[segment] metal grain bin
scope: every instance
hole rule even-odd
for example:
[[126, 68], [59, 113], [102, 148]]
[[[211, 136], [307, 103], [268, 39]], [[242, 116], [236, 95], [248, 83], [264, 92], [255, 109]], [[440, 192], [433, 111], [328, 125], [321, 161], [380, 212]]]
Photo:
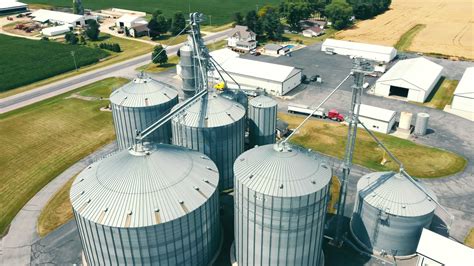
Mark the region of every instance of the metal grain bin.
[[173, 144], [185, 147], [202, 152], [211, 158], [216, 164], [219, 170], [220, 176], [220, 190], [233, 188], [233, 164], [235, 160], [244, 150], [245, 118], [245, 110], [241, 105], [211, 92], [199, 101], [193, 104], [181, 115], [172, 119]]
[[248, 117], [249, 123], [249, 133], [250, 147], [257, 145], [264, 145], [268, 144], [275, 143], [276, 126], [277, 114], [277, 102], [273, 99], [267, 96], [263, 95], [256, 97], [249, 101]]
[[419, 113], [417, 114], [416, 123], [415, 130], [414, 130], [416, 135], [418, 135], [422, 136], [426, 134], [428, 128], [429, 116], [430, 118], [429, 114], [425, 113]]
[[235, 256], [239, 266], [252, 265], [324, 265], [323, 261], [322, 242], [330, 180], [332, 175], [332, 170], [316, 156], [304, 150], [281, 146], [277, 144], [262, 145], [247, 151], [237, 158], [234, 166], [235, 176], [234, 218], [235, 238]]
[[248, 110], [249, 101], [247, 96], [244, 92], [239, 90], [235, 91], [227, 89], [220, 93], [219, 95], [230, 100], [237, 102], [243, 106], [246, 111]]
[[191, 46], [185, 43], [180, 49], [180, 60], [179, 64], [181, 68], [180, 76], [182, 80], [182, 89], [184, 94], [184, 98], [188, 98], [194, 95], [195, 91], [196, 79], [196, 69], [194, 65], [193, 50]]
[[151, 147], [145, 147], [130, 151], [124, 150], [91, 165], [80, 173], [74, 182], [70, 192], [70, 198], [79, 233], [84, 255], [89, 265], [208, 265], [217, 251], [220, 244], [220, 233], [218, 191], [218, 171], [214, 163], [207, 156], [184, 148], [163, 144]]
[[[137, 131], [142, 131], [168, 113], [178, 102], [178, 93], [173, 87], [147, 77], [138, 77], [129, 83], [118, 89], [113, 92], [110, 97], [112, 111], [118, 145], [120, 149], [127, 149], [134, 144]], [[147, 138], [147, 141], [155, 143], [170, 143], [171, 137], [171, 125], [169, 123], [157, 130]]]
[[375, 172], [361, 177], [357, 185], [357, 195], [351, 222], [351, 231], [353, 235], [362, 247], [369, 251], [377, 254], [384, 253], [396, 256], [404, 256], [414, 254], [423, 228], [427, 228], [430, 226], [436, 206], [435, 202], [431, 199], [436, 199], [435, 195], [429, 190], [425, 188], [429, 193], [429, 197], [412, 183], [412, 182], [402, 175], [391, 172]]

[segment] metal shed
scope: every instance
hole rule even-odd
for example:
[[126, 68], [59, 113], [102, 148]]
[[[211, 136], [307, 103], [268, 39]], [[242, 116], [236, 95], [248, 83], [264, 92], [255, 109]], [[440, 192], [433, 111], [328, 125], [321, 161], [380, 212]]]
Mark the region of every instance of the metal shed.
[[394, 125], [396, 121], [396, 113], [395, 111], [377, 107], [363, 104], [361, 103], [359, 113], [359, 120], [370, 130], [386, 134], [390, 132]]
[[216, 166], [206, 155], [183, 148], [164, 144], [148, 146], [137, 146], [130, 150], [124, 150], [90, 165], [78, 175], [71, 187], [70, 198], [85, 257], [89, 265], [134, 265], [138, 264], [159, 265], [208, 265], [218, 249], [220, 242], [220, 231], [218, 199], [218, 171]]

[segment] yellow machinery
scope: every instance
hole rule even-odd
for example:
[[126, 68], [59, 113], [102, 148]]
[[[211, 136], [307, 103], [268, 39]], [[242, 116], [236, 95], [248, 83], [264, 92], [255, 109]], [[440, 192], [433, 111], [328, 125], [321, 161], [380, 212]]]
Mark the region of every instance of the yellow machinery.
[[215, 83], [214, 88], [217, 90], [224, 90], [226, 87], [226, 83], [224, 82], [220, 82], [216, 84]]

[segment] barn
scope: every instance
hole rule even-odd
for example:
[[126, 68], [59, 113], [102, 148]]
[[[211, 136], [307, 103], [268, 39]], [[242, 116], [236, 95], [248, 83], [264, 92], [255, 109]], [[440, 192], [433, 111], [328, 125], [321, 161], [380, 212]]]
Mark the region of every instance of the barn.
[[396, 120], [396, 113], [395, 111], [377, 107], [363, 104], [361, 103], [359, 113], [359, 121], [361, 122], [370, 130], [386, 134], [390, 132], [394, 125]]
[[397, 50], [393, 47], [377, 45], [362, 43], [347, 41], [331, 39], [326, 39], [323, 43], [320, 50], [329, 54], [335, 54], [344, 55], [352, 57], [357, 57], [379, 62], [383, 62], [387, 63], [391, 61], [395, 58], [397, 54]]
[[24, 3], [11, 0], [3, 0], [1, 1], [0, 2], [0, 15], [8, 14], [19, 13], [28, 11], [28, 5]]
[[455, 90], [451, 107], [453, 109], [464, 111], [474, 114], [474, 67], [468, 67], [465, 71], [458, 85]]
[[388, 97], [389, 96], [394, 96], [399, 99], [404, 99], [410, 101], [423, 103], [425, 101], [437, 84], [441, 77], [443, 67], [429, 60], [422, 57], [399, 61], [382, 76], [380, 77], [375, 86], [374, 93], [377, 95]]

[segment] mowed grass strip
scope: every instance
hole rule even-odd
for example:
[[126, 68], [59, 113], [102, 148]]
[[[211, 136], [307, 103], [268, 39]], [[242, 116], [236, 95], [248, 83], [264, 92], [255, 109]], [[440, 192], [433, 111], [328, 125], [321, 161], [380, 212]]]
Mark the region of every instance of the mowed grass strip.
[[459, 82], [458, 80], [450, 80], [444, 79], [439, 87], [436, 91], [432, 98], [429, 98], [428, 102], [424, 103], [424, 105], [430, 107], [442, 110], [444, 109], [446, 105], [451, 104], [454, 95], [453, 95], [456, 88]]
[[[375, 133], [376, 135], [397, 158], [402, 161], [407, 172], [416, 177], [423, 178], [431, 178], [447, 176], [457, 173], [463, 170], [467, 163], [466, 159], [454, 153], [436, 148], [420, 145], [407, 140], [383, 134]], [[303, 127], [291, 140], [291, 142], [340, 159], [343, 158], [344, 154], [347, 132], [347, 127], [341, 124], [312, 119], [311, 118]], [[358, 129], [354, 158], [354, 163], [378, 171], [398, 170], [398, 166], [386, 155], [384, 157], [390, 161], [384, 165], [380, 164], [384, 155], [383, 151], [363, 129]], [[279, 118], [289, 123], [289, 128], [295, 128], [305, 117], [292, 115], [284, 113], [279, 113]]]
[[[162, 0], [158, 1], [154, 0], [99, 0], [82, 0], [84, 8], [95, 10], [115, 7], [116, 8], [121, 8], [141, 11], [151, 13], [156, 9], [162, 10], [164, 15], [168, 17], [172, 17], [174, 13], [179, 11], [185, 14], [186, 17], [189, 12], [201, 12], [208, 16], [213, 16], [205, 21], [202, 25], [210, 25], [212, 20], [212, 25], [220, 25], [231, 22], [234, 12], [246, 12], [250, 10], [254, 10], [258, 7], [262, 7], [267, 4], [278, 6], [280, 1], [276, 0], [265, 0], [261, 1], [247, 0], [232, 1], [210, 0], [179, 1], [173, 0]], [[44, 4], [61, 7], [72, 7], [72, 1], [68, 0], [27, 0], [26, 3], [35, 3]]]
[[74, 52], [77, 65], [79, 67], [95, 63], [101, 59], [107, 57], [109, 53], [101, 49], [76, 45], [70, 45], [49, 41], [39, 41], [3, 35], [0, 34], [0, 92], [9, 90], [75, 69], [75, 66], [71, 52]]
[[[4, 233], [10, 222], [21, 208], [43, 187], [58, 175], [76, 162], [114, 139], [114, 134], [111, 113], [98, 111], [100, 107], [108, 105], [108, 101], [88, 101], [72, 98], [65, 99], [71, 94], [86, 90], [88, 95], [99, 97], [104, 94], [104, 89], [109, 92], [129, 81], [122, 78], [109, 78], [62, 95], [4, 114], [0, 115], [0, 144], [2, 148], [2, 155], [0, 159], [0, 168], [2, 172], [0, 179], [0, 211], [0, 233]], [[90, 89], [94, 87], [98, 93]]]
[[471, 228], [470, 232], [469, 232], [464, 241], [464, 244], [469, 247], [472, 248], [474, 248], [474, 228]]
[[423, 24], [417, 24], [401, 36], [397, 43], [395, 44], [395, 48], [400, 51], [408, 51], [412, 41], [419, 32], [427, 26]]

